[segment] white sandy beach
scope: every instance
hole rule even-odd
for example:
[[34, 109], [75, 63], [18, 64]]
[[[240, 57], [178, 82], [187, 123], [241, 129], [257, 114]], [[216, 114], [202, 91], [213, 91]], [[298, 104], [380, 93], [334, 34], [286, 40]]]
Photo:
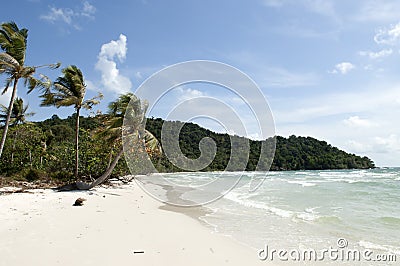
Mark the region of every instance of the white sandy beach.
[[[164, 265], [262, 265], [266, 263], [258, 260], [257, 251], [245, 246], [231, 238], [215, 233], [195, 219], [184, 214], [160, 209], [163, 204], [150, 197], [134, 183], [116, 188], [97, 188], [93, 191], [77, 192], [54, 192], [50, 190], [32, 190], [32, 193], [17, 193], [0, 196], [0, 265]], [[78, 197], [85, 198], [84, 206], [72, 206]]]

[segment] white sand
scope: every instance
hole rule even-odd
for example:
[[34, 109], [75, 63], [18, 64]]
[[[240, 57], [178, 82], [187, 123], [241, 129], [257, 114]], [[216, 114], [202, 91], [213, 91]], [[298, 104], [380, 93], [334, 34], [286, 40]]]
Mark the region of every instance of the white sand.
[[[48, 190], [36, 190], [32, 193], [22, 193], [0, 196], [0, 265], [163, 265], [247, 265], [263, 265], [267, 263], [258, 260], [257, 251], [243, 245], [228, 237], [217, 234], [196, 220], [183, 214], [159, 209], [163, 204], [155, 200], [142, 191], [137, 185], [133, 184], [119, 188], [98, 188], [92, 191], [80, 192], [65, 192], [59, 193]], [[77, 207], [72, 205], [78, 197], [87, 198], [83, 206]], [[145, 251], [136, 255], [134, 251]]]

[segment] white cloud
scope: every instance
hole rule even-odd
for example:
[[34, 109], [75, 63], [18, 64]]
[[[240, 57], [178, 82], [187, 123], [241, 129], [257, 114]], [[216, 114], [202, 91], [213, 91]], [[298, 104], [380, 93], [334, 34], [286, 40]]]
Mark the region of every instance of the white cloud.
[[138, 79], [142, 79], [143, 77], [141, 72], [139, 71], [138, 70], [135, 74], [135, 77]]
[[128, 76], [133, 77], [138, 81], [142, 81], [149, 77], [155, 73], [168, 66], [166, 65], [157, 65], [153, 66], [149, 66], [131, 67], [127, 66], [125, 70]]
[[368, 137], [361, 140], [351, 140], [347, 141], [346, 145], [351, 152], [362, 153], [375, 153], [379, 154], [386, 153], [394, 153], [400, 151], [400, 137], [396, 134], [388, 134], [390, 135], [382, 136]]
[[344, 120], [344, 123], [349, 126], [351, 127], [355, 127], [368, 128], [374, 126], [375, 126], [375, 124], [366, 119], [363, 119], [358, 116], [352, 116], [347, 119]]
[[390, 134], [385, 136], [368, 137], [355, 140], [350, 140], [346, 142], [344, 146], [347, 151], [353, 152], [357, 154], [364, 155], [368, 156], [369, 158], [373, 158], [377, 166], [398, 166], [398, 157], [400, 154], [400, 139], [398, 135], [394, 134]]
[[122, 61], [126, 58], [127, 48], [126, 46], [127, 42], [127, 38], [124, 34], [120, 34], [119, 38], [117, 41], [113, 40], [108, 43], [102, 45], [100, 52], [99, 57], [106, 57], [112, 59], [115, 55], [121, 61]]
[[389, 22], [400, 19], [400, 5], [399, 1], [395, 0], [396, 1], [388, 0], [378, 0], [380, 1], [372, 0], [367, 1], [363, 1], [361, 8], [358, 8], [357, 12], [354, 16], [355, 20], [366, 22]]
[[372, 145], [369, 143], [363, 143], [359, 141], [351, 140], [349, 140], [345, 145], [349, 151], [356, 153], [366, 153], [372, 151]]
[[265, 0], [262, 2], [265, 6], [275, 8], [280, 8], [286, 5], [290, 5], [295, 6], [297, 5], [302, 7], [311, 12], [321, 15], [336, 18], [336, 14], [333, 2], [330, 0]]
[[270, 7], [280, 7], [284, 5], [285, 3], [285, 1], [283, 0], [264, 0], [263, 3], [265, 6]]
[[94, 19], [94, 15], [97, 9], [87, 1], [84, 1], [81, 7], [77, 8], [74, 10], [70, 8], [65, 8], [49, 7], [50, 9], [47, 14], [41, 15], [39, 19], [45, 20], [52, 23], [58, 22], [62, 22], [72, 26], [77, 29], [80, 29], [80, 26], [78, 24], [78, 20], [83, 17], [87, 18]]
[[178, 99], [179, 101], [183, 101], [192, 99], [205, 96], [206, 95], [202, 92], [198, 90], [189, 88], [178, 87], [177, 90], [179, 94], [179, 98]]
[[96, 11], [96, 8], [87, 1], [86, 0], [83, 4], [83, 8], [81, 14], [83, 16], [84, 16], [92, 18]]
[[395, 25], [391, 25], [389, 28], [385, 28], [379, 29], [375, 36], [374, 37], [375, 42], [379, 44], [395, 45], [395, 44], [399, 43], [400, 37], [400, 22]]
[[363, 68], [364, 70], [372, 72], [372, 74], [376, 77], [382, 77], [382, 75], [385, 71], [385, 69], [380, 67], [375, 67], [375, 66], [371, 64], [366, 64], [368, 65], [364, 65]]
[[260, 135], [258, 132], [256, 132], [254, 133], [247, 134], [247, 135], [246, 137], [251, 139], [254, 140], [264, 140], [266, 139], [261, 136]]
[[72, 18], [75, 14], [74, 11], [68, 8], [61, 8], [51, 7], [49, 13], [46, 15], [41, 15], [40, 18], [47, 21], [52, 22], [61, 21], [66, 23], [67, 24], [71, 24], [72, 20]]
[[[393, 166], [400, 165], [400, 134], [400, 126], [397, 122], [400, 112], [400, 84], [378, 81], [373, 84], [363, 86], [362, 90], [357, 91], [350, 86], [340, 92], [317, 94], [306, 99], [290, 98], [275, 99], [270, 101], [276, 124], [277, 133], [287, 136], [292, 134], [310, 136], [326, 140], [333, 145], [350, 152], [367, 156], [373, 159], [378, 166]], [[349, 114], [357, 114], [359, 117], [350, 119]], [[343, 117], [348, 118], [347, 124], [343, 121]], [[397, 135], [397, 139], [392, 136], [393, 134]]]
[[364, 66], [364, 70], [373, 70], [374, 69], [373, 65], [369, 64]]
[[358, 53], [362, 56], [367, 56], [372, 59], [376, 59], [388, 56], [392, 54], [393, 52], [393, 50], [391, 49], [385, 49], [378, 52], [366, 51], [361, 51]]
[[318, 14], [330, 17], [336, 18], [336, 14], [333, 2], [329, 0], [309, 0], [305, 1], [305, 6], [311, 11]]
[[101, 80], [102, 85], [108, 90], [119, 94], [129, 92], [132, 86], [131, 82], [128, 78], [121, 74], [119, 70], [115, 61], [115, 56], [121, 63], [126, 58], [127, 48], [127, 37], [121, 33], [117, 41], [113, 40], [108, 43], [102, 45], [95, 68], [101, 72], [102, 79]]
[[383, 153], [396, 152], [400, 151], [400, 137], [395, 134], [390, 134], [389, 136], [383, 137], [375, 137], [374, 140], [374, 146], [376, 151]]
[[[282, 101], [285, 101], [286, 111], [282, 109], [280, 100], [276, 105], [272, 102], [272, 109], [277, 121], [285, 123], [303, 123], [310, 122], [317, 119], [332, 116], [342, 116], [351, 113], [366, 113], [370, 112], [377, 113], [381, 113], [380, 118], [391, 119], [392, 116], [397, 116], [396, 112], [400, 111], [399, 105], [397, 101], [400, 99], [400, 85], [388, 85], [390, 86], [381, 84], [378, 92], [374, 84], [374, 89], [365, 90], [361, 92], [350, 92], [334, 94], [321, 94], [311, 98], [300, 100], [297, 98], [289, 102], [286, 98]], [[398, 124], [391, 124], [387, 126], [393, 126]]]
[[283, 67], [278, 66], [266, 65], [265, 62], [259, 60], [259, 59], [255, 54], [246, 51], [236, 52], [238, 53], [227, 54], [226, 57], [229, 60], [236, 62], [237, 65], [247, 66], [247, 71], [252, 74], [251, 76], [256, 80], [258, 85], [265, 88], [277, 87], [282, 88], [293, 87], [314, 86], [318, 84], [320, 80], [320, 78], [316, 73], [312, 72], [308, 72], [292, 70], [287, 69]]
[[99, 90], [97, 89], [95, 83], [90, 80], [86, 79], [85, 81], [86, 85], [86, 87], [88, 90], [97, 91]]
[[261, 67], [259, 71], [259, 76], [258, 80], [260, 81], [260, 85], [267, 87], [291, 87], [312, 86], [318, 84], [318, 77], [313, 73], [300, 73], [292, 72], [286, 69], [278, 67], [269, 67], [265, 68]]
[[234, 97], [227, 99], [234, 104], [237, 105], [241, 105], [246, 104], [246, 103], [245, 99], [244, 99], [240, 97]]
[[346, 74], [350, 71], [356, 67], [351, 63], [349, 62], [341, 62], [343, 63], [336, 64], [335, 67], [330, 73], [337, 74], [337, 73]]
[[[12, 88], [9, 88], [6, 93], [5, 93], [1, 95], [0, 93], [0, 104], [4, 105], [4, 106], [8, 107], [10, 102], [12, 90]], [[1, 92], [3, 89], [5, 88], [1, 88]]]

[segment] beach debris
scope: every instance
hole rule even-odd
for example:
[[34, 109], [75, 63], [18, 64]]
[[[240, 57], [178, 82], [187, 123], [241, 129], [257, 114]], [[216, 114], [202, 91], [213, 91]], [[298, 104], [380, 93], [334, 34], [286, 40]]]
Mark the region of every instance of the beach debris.
[[22, 193], [33, 193], [24, 189], [26, 188], [12, 187], [2, 187], [4, 188], [0, 188], [0, 194], [5, 194]]
[[80, 198], [76, 199], [75, 204], [74, 202], [73, 206], [82, 206], [84, 201], [86, 201], [86, 199], [84, 198]]
[[144, 254], [144, 251], [140, 250], [138, 251], [134, 251], [134, 254]]

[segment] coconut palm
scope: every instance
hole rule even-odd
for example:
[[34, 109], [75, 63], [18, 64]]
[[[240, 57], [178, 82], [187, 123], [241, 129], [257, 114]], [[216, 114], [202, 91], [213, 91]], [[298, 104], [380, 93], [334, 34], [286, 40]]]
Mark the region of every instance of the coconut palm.
[[[18, 97], [16, 98], [15, 98], [9, 121], [9, 125], [12, 126], [26, 123], [26, 118], [33, 116], [36, 113], [30, 112], [28, 113], [27, 111], [29, 107], [29, 105], [24, 105], [23, 99]], [[8, 113], [8, 109], [5, 105], [0, 105], [0, 123], [5, 123], [7, 118]]]
[[[151, 155], [162, 153], [158, 140], [148, 131], [144, 130], [145, 118], [145, 113], [147, 109], [146, 104], [142, 106], [140, 99], [135, 96], [131, 93], [122, 95], [115, 101], [109, 104], [109, 111], [107, 115], [104, 128], [96, 134], [96, 136], [102, 138], [110, 144], [120, 146], [119, 151], [111, 163], [102, 176], [101, 176], [89, 184], [82, 182], [77, 182], [72, 185], [67, 185], [60, 188], [60, 190], [69, 190], [73, 189], [86, 190], [101, 184], [107, 180], [121, 157], [124, 151], [122, 143], [122, 134], [124, 130], [124, 135], [136, 140], [138, 144], [143, 142], [147, 152]], [[124, 119], [128, 119], [129, 123], [124, 123]], [[141, 145], [137, 145], [134, 147], [141, 147]]]
[[11, 97], [5, 121], [5, 124], [2, 137], [0, 144], [0, 157], [1, 157], [5, 142], [12, 113], [14, 101], [16, 96], [18, 83], [20, 79], [24, 79], [24, 85], [28, 87], [28, 93], [37, 87], [45, 87], [48, 83], [40, 79], [34, 77], [36, 70], [41, 67], [58, 68], [61, 64], [53, 64], [38, 66], [24, 66], [25, 60], [27, 43], [28, 31], [27, 29], [19, 29], [17, 25], [13, 22], [10, 22], [1, 24], [0, 35], [0, 47], [4, 52], [0, 53], [0, 74], [5, 74], [8, 76], [5, 80], [5, 87], [2, 92], [2, 94], [6, 93], [11, 85], [12, 89]]
[[[11, 113], [10, 122], [10, 126], [14, 126], [27, 123], [26, 122], [26, 118], [34, 115], [34, 113], [32, 112], [28, 113], [27, 110], [29, 107], [29, 105], [24, 105], [23, 99], [17, 97], [14, 102], [13, 108]], [[0, 105], [0, 123], [5, 123], [7, 116], [8, 112], [8, 108], [4, 105]], [[15, 145], [19, 129], [14, 130], [14, 136], [12, 149], [11, 158], [11, 163], [13, 163], [14, 159]]]
[[99, 92], [99, 95], [89, 100], [84, 100], [86, 90], [86, 86], [83, 75], [80, 69], [74, 65], [70, 65], [62, 70], [63, 76], [58, 77], [56, 81], [53, 85], [54, 93], [49, 88], [41, 97], [43, 98], [41, 106], [48, 106], [63, 107], [74, 106], [76, 113], [75, 142], [75, 170], [74, 174], [76, 179], [78, 179], [79, 155], [79, 121], [80, 111], [82, 108], [90, 110], [94, 105], [98, 104], [103, 96]]

